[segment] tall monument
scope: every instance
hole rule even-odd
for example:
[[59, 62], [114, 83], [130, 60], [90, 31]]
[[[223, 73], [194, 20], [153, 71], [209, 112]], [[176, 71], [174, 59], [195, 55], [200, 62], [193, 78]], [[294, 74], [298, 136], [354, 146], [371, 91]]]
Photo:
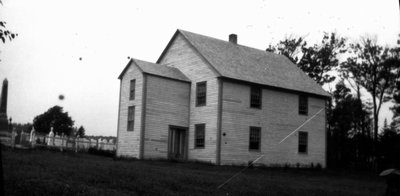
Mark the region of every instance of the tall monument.
[[0, 101], [0, 131], [3, 131], [8, 130], [8, 126], [7, 111], [7, 104], [8, 86], [8, 80], [6, 79], [4, 79], [1, 92]]

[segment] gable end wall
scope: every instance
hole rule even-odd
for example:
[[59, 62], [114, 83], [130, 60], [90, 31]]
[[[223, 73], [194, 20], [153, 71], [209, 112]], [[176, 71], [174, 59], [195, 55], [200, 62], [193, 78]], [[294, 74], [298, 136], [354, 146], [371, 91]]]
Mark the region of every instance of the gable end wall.
[[[181, 34], [178, 34], [171, 44], [167, 51], [165, 51], [164, 55], [159, 61], [160, 64], [178, 68], [183, 73], [192, 81], [190, 91], [190, 99], [189, 136], [188, 146], [189, 150], [187, 159], [216, 163], [217, 140], [218, 98], [218, 88], [219, 88], [217, 76], [204, 59], [200, 56], [197, 53]], [[194, 124], [206, 123], [205, 142], [205, 148], [198, 149], [194, 147]], [[207, 81], [207, 97], [206, 106], [196, 107], [195, 103], [196, 97], [196, 83]]]

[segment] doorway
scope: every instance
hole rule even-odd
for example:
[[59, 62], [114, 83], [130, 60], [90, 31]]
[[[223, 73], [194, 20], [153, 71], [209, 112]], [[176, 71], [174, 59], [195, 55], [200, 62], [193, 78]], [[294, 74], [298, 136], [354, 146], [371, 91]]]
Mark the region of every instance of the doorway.
[[186, 160], [187, 158], [187, 144], [188, 146], [187, 137], [187, 131], [188, 129], [184, 127], [173, 126], [169, 126], [169, 130], [168, 149], [168, 158], [174, 160]]

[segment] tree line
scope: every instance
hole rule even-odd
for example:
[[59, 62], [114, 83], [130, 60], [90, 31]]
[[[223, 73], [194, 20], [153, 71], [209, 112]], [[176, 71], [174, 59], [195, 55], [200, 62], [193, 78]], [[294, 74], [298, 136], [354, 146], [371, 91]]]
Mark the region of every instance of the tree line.
[[[361, 37], [356, 43], [352, 43], [347, 38], [341, 37], [336, 33], [324, 33], [319, 43], [310, 45], [303, 36], [288, 36], [274, 45], [269, 45], [266, 51], [284, 55], [320, 85], [335, 84], [333, 89], [329, 89], [332, 97], [327, 104], [327, 119], [328, 167], [337, 168], [380, 169], [388, 167], [400, 167], [400, 129], [400, 34], [397, 46], [383, 46], [377, 43], [376, 38], [370, 37]], [[391, 112], [394, 112], [392, 121], [389, 126], [385, 118], [385, 125], [380, 129], [378, 124], [382, 106], [386, 102], [392, 102]]]

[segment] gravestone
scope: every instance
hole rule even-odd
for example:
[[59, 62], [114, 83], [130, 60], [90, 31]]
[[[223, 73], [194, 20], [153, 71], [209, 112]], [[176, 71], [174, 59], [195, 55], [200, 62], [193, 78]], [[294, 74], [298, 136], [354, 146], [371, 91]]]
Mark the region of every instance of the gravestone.
[[53, 145], [54, 145], [54, 134], [53, 127], [51, 127], [51, 130], [49, 134], [48, 135], [47, 145], [50, 145], [48, 146]]
[[6, 79], [4, 79], [2, 86], [2, 88], [0, 98], [0, 131], [8, 131], [9, 129], [9, 125], [7, 117], [7, 104], [8, 86], [8, 80]]

